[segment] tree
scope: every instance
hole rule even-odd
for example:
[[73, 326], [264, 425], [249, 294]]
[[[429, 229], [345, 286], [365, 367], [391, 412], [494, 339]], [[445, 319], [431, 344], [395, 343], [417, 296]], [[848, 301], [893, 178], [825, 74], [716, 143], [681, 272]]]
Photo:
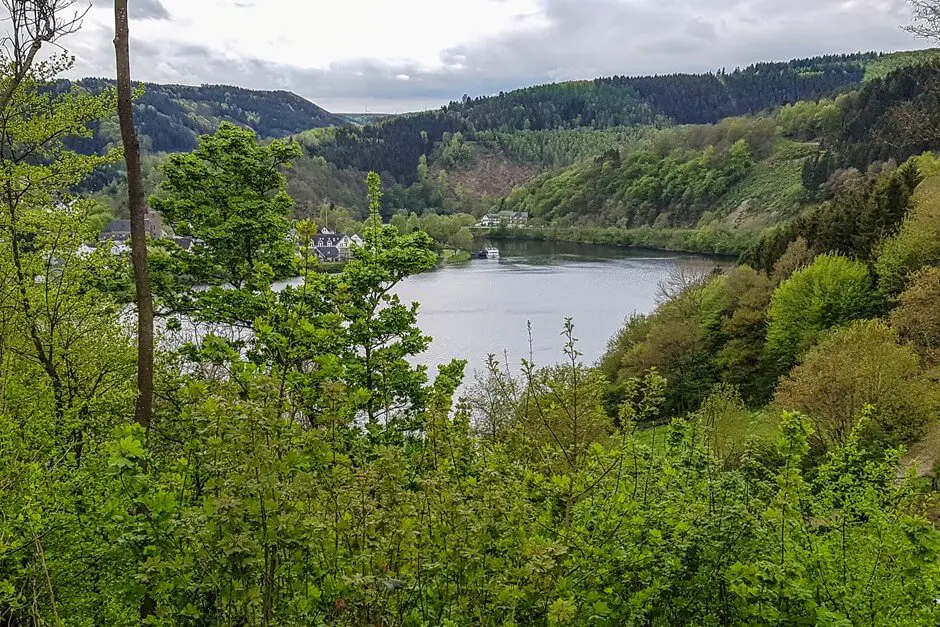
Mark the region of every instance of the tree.
[[875, 263], [879, 292], [888, 299], [894, 298], [904, 290], [911, 275], [924, 265], [940, 265], [940, 177], [935, 176], [926, 180], [917, 188], [914, 199], [915, 205], [905, 218], [897, 235], [888, 239], [880, 246]]
[[11, 68], [11, 72], [0, 94], [0, 111], [5, 111], [16, 90], [29, 74], [42, 47], [47, 44], [55, 44], [59, 39], [75, 32], [81, 27], [82, 20], [92, 6], [74, 8], [79, 4], [79, 0], [2, 0], [2, 5], [7, 11], [9, 24], [7, 35], [0, 40], [1, 55], [0, 62]]
[[875, 310], [868, 272], [864, 264], [837, 255], [820, 255], [811, 266], [796, 272], [775, 290], [768, 313], [768, 322], [766, 352], [776, 371], [781, 374], [787, 372], [812, 345], [829, 329], [866, 316]]
[[922, 374], [917, 356], [912, 349], [898, 344], [896, 333], [881, 321], [858, 321], [847, 327], [833, 332], [809, 352], [801, 365], [797, 366], [780, 384], [774, 402], [780, 407], [802, 411], [813, 421], [818, 442], [825, 447], [845, 445], [866, 406], [873, 406], [871, 417], [873, 421], [868, 436], [886, 445], [908, 444], [917, 440], [936, 417], [940, 402], [937, 391], [928, 378]]
[[195, 237], [195, 250], [180, 257], [186, 274], [197, 284], [226, 285], [239, 289], [257, 281], [260, 292], [266, 290], [266, 276], [285, 277], [292, 271], [293, 256], [288, 215], [293, 203], [286, 191], [286, 182], [282, 170], [290, 167], [290, 160], [302, 154], [299, 144], [277, 140], [262, 145], [254, 132], [229, 123], [223, 123], [215, 134], [201, 137], [197, 148], [193, 153], [172, 155], [164, 166], [164, 179], [157, 194], [151, 198], [151, 205], [163, 214], [178, 234]]
[[940, 41], [940, 3], [935, 0], [908, 0], [912, 13], [914, 23], [903, 28], [917, 37]]
[[62, 420], [69, 405], [64, 372], [68, 366], [63, 361], [62, 347], [56, 340], [56, 321], [48, 318], [63, 313], [55, 305], [67, 292], [37, 293], [37, 277], [46, 276], [55, 269], [52, 263], [60, 254], [68, 269], [68, 260], [74, 258], [79, 242], [75, 239], [85, 234], [79, 217], [90, 209], [87, 203], [72, 204], [75, 200], [67, 191], [78, 185], [95, 169], [117, 159], [115, 152], [102, 156], [81, 156], [65, 149], [63, 139], [70, 136], [86, 136], [90, 134], [89, 124], [105, 116], [110, 110], [111, 100], [107, 94], [98, 97], [80, 93], [52, 94], [44, 87], [59, 73], [71, 67], [69, 60], [54, 59], [19, 77], [14, 66], [5, 66], [0, 77], [0, 92], [16, 83], [0, 122], [0, 192], [3, 213], [0, 229], [8, 269], [16, 287], [12, 294], [33, 348], [33, 356], [41, 365], [55, 392], [55, 413]]
[[407, 276], [427, 271], [435, 265], [437, 257], [433, 251], [431, 238], [421, 230], [401, 237], [392, 226], [383, 224], [379, 212], [381, 204], [381, 178], [372, 171], [367, 178], [370, 203], [370, 215], [363, 233], [364, 245], [353, 252], [353, 260], [346, 265], [343, 277], [347, 297], [340, 305], [343, 316], [348, 322], [347, 374], [349, 387], [365, 399], [361, 405], [368, 423], [375, 429], [381, 419], [384, 426], [400, 433], [419, 428], [416, 422], [426, 401], [422, 388], [427, 376], [424, 368], [411, 366], [406, 359], [424, 351], [430, 342], [417, 326], [417, 303], [404, 304], [392, 289]]
[[918, 353], [927, 367], [940, 366], [940, 290], [940, 267], [926, 267], [914, 274], [910, 279], [907, 289], [899, 296], [896, 308], [891, 312], [890, 319], [892, 325], [897, 331], [901, 339], [910, 343]]
[[154, 327], [153, 301], [149, 279], [145, 218], [147, 210], [145, 202], [141, 166], [140, 149], [133, 118], [129, 47], [129, 36], [127, 0], [114, 0], [115, 22], [115, 33], [114, 44], [116, 53], [118, 108], [128, 183], [128, 202], [131, 226], [132, 258], [136, 289], [138, 361], [137, 370], [138, 397], [136, 405], [136, 421], [145, 429], [150, 427], [153, 396]]
[[[60, 72], [70, 69], [70, 60], [64, 56], [37, 63], [20, 76], [14, 63], [0, 66], [0, 92], [10, 94], [0, 115], [0, 404], [0, 489], [4, 515], [0, 516], [0, 589], [0, 622], [12, 624], [61, 623], [57, 619], [87, 612], [82, 602], [59, 605], [64, 597], [76, 600], [68, 590], [94, 587], [91, 572], [102, 573], [92, 562], [105, 558], [103, 551], [86, 543], [93, 533], [88, 517], [99, 486], [103, 444], [133, 411], [134, 352], [120, 319], [122, 307], [113, 294], [129, 287], [126, 260], [104, 247], [91, 251], [86, 244], [95, 240], [97, 203], [73, 193], [96, 168], [117, 162], [120, 153], [84, 156], [66, 149], [67, 138], [92, 136], [90, 125], [113, 114], [113, 92], [93, 95], [76, 90], [60, 92], [50, 89]], [[15, 484], [15, 494], [6, 488]]]

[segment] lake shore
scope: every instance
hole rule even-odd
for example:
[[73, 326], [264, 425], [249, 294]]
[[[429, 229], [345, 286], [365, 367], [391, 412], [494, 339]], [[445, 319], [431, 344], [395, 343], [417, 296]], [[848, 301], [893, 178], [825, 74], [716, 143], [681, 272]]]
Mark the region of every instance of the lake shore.
[[472, 230], [476, 238], [498, 241], [512, 240], [553, 241], [590, 244], [665, 252], [711, 255], [736, 259], [757, 240], [753, 233], [741, 233], [729, 230], [699, 229], [655, 229], [647, 226], [634, 229], [624, 229], [613, 227], [531, 227], [507, 229], [489, 229], [477, 227]]

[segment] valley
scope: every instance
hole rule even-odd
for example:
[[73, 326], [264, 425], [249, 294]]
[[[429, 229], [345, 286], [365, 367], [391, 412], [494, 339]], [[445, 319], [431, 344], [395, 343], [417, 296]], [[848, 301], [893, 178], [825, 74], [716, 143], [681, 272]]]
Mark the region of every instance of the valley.
[[[478, 218], [489, 210], [524, 210], [532, 215], [531, 231], [514, 235], [537, 239], [580, 241], [724, 254], [742, 254], [775, 229], [828, 200], [827, 180], [839, 172], [865, 171], [877, 163], [898, 163], [935, 145], [940, 134], [886, 142], [872, 133], [892, 133], [906, 119], [929, 126], [934, 115], [925, 102], [938, 52], [927, 50], [914, 53], [836, 55], [754, 66], [715, 74], [601, 79], [528, 88], [483, 98], [466, 98], [438, 110], [396, 116], [358, 115], [335, 116], [291, 94], [216, 87], [146, 86], [137, 107], [148, 154], [149, 190], [156, 188], [163, 154], [192, 149], [197, 134], [211, 132], [221, 120], [249, 126], [264, 138], [288, 138], [304, 147], [287, 177], [298, 217], [321, 215], [325, 207], [358, 222], [365, 216], [364, 172], [375, 169], [384, 177], [383, 216], [466, 213]], [[116, 165], [86, 182], [114, 217], [127, 215], [119, 200], [121, 169]], [[103, 122], [78, 149], [99, 151], [114, 143], [116, 126]], [[82, 87], [100, 91], [106, 82], [83, 81]]]
[[908, 33], [940, 46], [940, 0], [898, 2], [732, 3], [706, 11], [692, 0], [479, 0], [475, 3], [130, 0], [0, 0], [0, 175], [0, 627], [584, 626], [940, 626], [940, 49], [853, 53], [862, 44], [888, 51], [913, 46]]

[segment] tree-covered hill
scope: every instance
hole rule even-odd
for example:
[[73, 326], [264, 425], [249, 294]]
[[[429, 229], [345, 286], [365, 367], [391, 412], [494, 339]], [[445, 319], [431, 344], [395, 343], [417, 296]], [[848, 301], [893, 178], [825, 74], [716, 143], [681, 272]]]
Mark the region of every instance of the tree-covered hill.
[[[861, 64], [868, 58], [893, 69], [886, 75], [866, 78], [859, 71], [852, 75], [861, 83], [853, 89], [840, 89], [830, 98], [810, 98], [757, 114], [725, 118], [717, 123], [678, 126], [644, 132], [562, 169], [548, 170], [497, 203], [500, 209], [529, 212], [537, 229], [531, 236], [687, 249], [705, 252], [739, 252], [760, 242], [757, 254], [768, 268], [795, 237], [824, 241], [829, 248], [856, 255], [865, 243], [835, 244], [853, 221], [867, 220], [872, 224], [865, 237], [875, 240], [906, 206], [899, 189], [877, 177], [913, 157], [940, 147], [940, 62], [932, 50], [919, 55], [903, 52], [898, 59], [858, 55], [846, 58]], [[878, 189], [865, 198], [850, 197], [841, 205], [832, 206], [831, 199], [844, 189], [867, 188]], [[769, 94], [784, 84], [768, 80], [763, 83]], [[680, 85], [688, 76], [670, 83], [665, 76], [659, 87]], [[658, 79], [627, 79], [653, 85]]]
[[[303, 98], [287, 91], [256, 91], [238, 87], [217, 85], [189, 86], [146, 83], [141, 96], [136, 99], [134, 109], [135, 121], [143, 138], [144, 147], [152, 152], [189, 152], [196, 146], [196, 138], [200, 135], [215, 132], [221, 122], [226, 121], [253, 129], [262, 138], [281, 138], [310, 129], [348, 124], [346, 119], [328, 112]], [[119, 138], [116, 119], [102, 121], [96, 125], [94, 137], [82, 142], [74, 141], [76, 147], [85, 152], [98, 151]], [[97, 94], [112, 86], [114, 81], [87, 77], [74, 84]], [[72, 86], [71, 82], [63, 80], [58, 83], [57, 89], [64, 91]]]
[[872, 162], [889, 160], [902, 161], [913, 155], [940, 148], [940, 58], [931, 62], [900, 68], [881, 78], [874, 79], [858, 92], [840, 100], [837, 104], [836, 123], [820, 130], [824, 153], [822, 176], [838, 167], [864, 168]]
[[921, 61], [926, 53], [862, 53], [826, 56], [771, 63], [759, 63], [730, 71], [722, 70], [712, 73], [638, 77], [618, 76], [537, 86], [486, 97], [465, 97], [437, 110], [385, 119], [359, 128], [348, 128], [334, 134], [313, 151], [341, 168], [381, 171], [406, 184], [415, 182], [419, 156], [429, 155], [447, 134], [459, 133], [471, 140], [481, 133], [555, 130], [585, 128], [598, 129], [627, 126], [668, 126], [674, 124], [714, 123], [726, 117], [754, 114], [801, 101], [812, 100], [859, 88], [871, 74], [881, 74], [884, 70]]

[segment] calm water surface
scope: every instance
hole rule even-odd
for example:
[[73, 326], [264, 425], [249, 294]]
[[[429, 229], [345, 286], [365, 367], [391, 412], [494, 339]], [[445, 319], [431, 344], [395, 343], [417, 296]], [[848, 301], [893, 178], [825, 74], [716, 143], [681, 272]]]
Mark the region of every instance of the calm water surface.
[[648, 313], [655, 308], [658, 285], [680, 264], [711, 271], [716, 265], [729, 266], [729, 261], [677, 253], [666, 253], [578, 244], [539, 242], [500, 242], [501, 260], [475, 260], [406, 279], [396, 290], [404, 302], [420, 302], [419, 323], [423, 331], [434, 339], [431, 347], [418, 361], [432, 367], [456, 357], [468, 360], [467, 376], [483, 368], [488, 354], [507, 355], [512, 368], [517, 371], [521, 358], [528, 358], [529, 346], [527, 323], [531, 322], [533, 355], [537, 366], [556, 363], [564, 359], [561, 333], [565, 318], [573, 318], [579, 349], [585, 362], [593, 363], [602, 356], [609, 340], [621, 327], [625, 319], [635, 313]]

